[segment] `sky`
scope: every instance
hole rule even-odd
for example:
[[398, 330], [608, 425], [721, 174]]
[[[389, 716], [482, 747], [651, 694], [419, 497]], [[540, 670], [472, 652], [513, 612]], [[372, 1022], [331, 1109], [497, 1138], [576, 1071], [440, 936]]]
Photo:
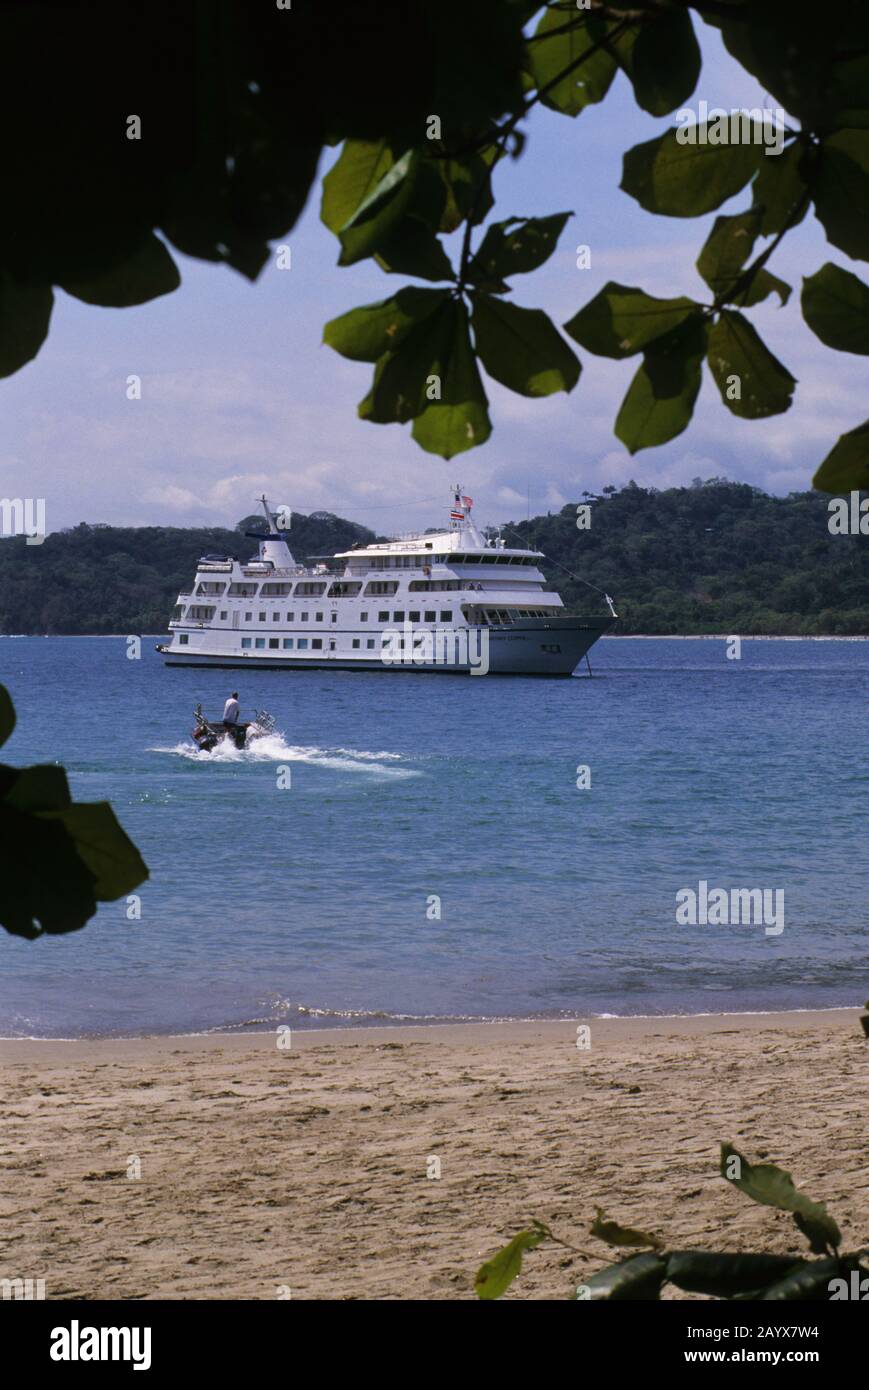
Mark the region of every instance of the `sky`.
[[[584, 371], [574, 392], [531, 401], [485, 379], [494, 429], [488, 443], [448, 461], [422, 451], [410, 437], [410, 426], [376, 425], [357, 419], [356, 406], [369, 389], [372, 367], [345, 360], [321, 343], [323, 323], [355, 306], [385, 298], [409, 280], [383, 273], [373, 262], [337, 267], [338, 242], [319, 220], [316, 183], [304, 214], [288, 237], [292, 269], [280, 270], [272, 259], [254, 285], [230, 269], [175, 256], [182, 275], [181, 290], [139, 308], [116, 310], [87, 306], [58, 290], [49, 338], [35, 361], [1, 384], [6, 403], [0, 422], [0, 496], [45, 498], [48, 532], [86, 521], [124, 525], [229, 526], [253, 511], [258, 494], [303, 513], [327, 509], [387, 534], [442, 523], [455, 481], [475, 499], [475, 517], [482, 525], [552, 511], [608, 484], [669, 487], [716, 475], [746, 481], [778, 494], [809, 487], [813, 472], [838, 437], [864, 419], [864, 368], [860, 359], [826, 349], [804, 325], [799, 308], [800, 279], [829, 260], [861, 274], [861, 268], [830, 246], [813, 215], [784, 239], [769, 268], [795, 288], [787, 308], [773, 298], [748, 313], [767, 345], [799, 381], [790, 411], [765, 421], [740, 421], [725, 409], [707, 369], [692, 425], [671, 444], [630, 456], [613, 434], [613, 422], [640, 358], [617, 363], [577, 349]], [[544, 268], [514, 279], [514, 303], [545, 309], [560, 326], [612, 278], [659, 296], [687, 294], [709, 301], [693, 263], [715, 218], [677, 219], [652, 216], [619, 190], [622, 152], [676, 123], [676, 116], [655, 120], [637, 108], [627, 79], [619, 73], [607, 99], [571, 120], [538, 107], [528, 120], [526, 154], [496, 171], [494, 219], [573, 210], [558, 249]], [[695, 20], [705, 57], [700, 83], [686, 106], [753, 107], [773, 104], [754, 79], [728, 57], [716, 31]], [[127, 400], [127, 377], [141, 376], [141, 400]], [[750, 205], [746, 190], [718, 212], [736, 212]], [[577, 269], [576, 248], [590, 247], [590, 269]], [[336, 155], [329, 150], [321, 163], [321, 177]], [[451, 253], [461, 232], [444, 241]]]

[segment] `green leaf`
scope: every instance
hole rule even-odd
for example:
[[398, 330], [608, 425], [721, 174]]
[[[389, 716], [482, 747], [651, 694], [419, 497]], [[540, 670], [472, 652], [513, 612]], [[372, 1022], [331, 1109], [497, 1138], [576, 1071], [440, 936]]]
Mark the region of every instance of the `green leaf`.
[[811, 181], [816, 214], [823, 226], [830, 243], [844, 251], [853, 259], [869, 260], [869, 169], [867, 165], [867, 149], [869, 145], [869, 131], [845, 130], [824, 140], [818, 165]]
[[814, 1261], [804, 1262], [795, 1271], [768, 1287], [761, 1296], [764, 1301], [828, 1301], [830, 1297], [829, 1284], [832, 1279], [843, 1276], [842, 1262], [837, 1258], [831, 1257]]
[[[829, 1215], [824, 1204], [815, 1202], [797, 1189], [789, 1173], [774, 1165], [768, 1164], [753, 1165], [730, 1144], [724, 1143], [721, 1147], [721, 1175], [753, 1200], [793, 1214], [796, 1224], [809, 1241], [812, 1253], [823, 1254], [841, 1244], [841, 1234], [835, 1221]], [[728, 1174], [728, 1167], [733, 1159], [739, 1160], [740, 1176], [732, 1179]]]
[[[591, 30], [586, 17], [570, 31], [544, 37], [554, 30], [563, 29], [569, 18], [577, 16], [555, 9], [547, 9], [535, 30], [535, 41], [528, 46], [532, 74], [538, 91], [544, 89], [564, 71], [592, 49], [598, 40]], [[617, 69], [617, 63], [612, 54], [601, 48], [579, 64], [541, 98], [543, 104], [566, 115], [575, 116], [589, 105], [604, 99]]]
[[15, 710], [10, 696], [5, 686], [0, 685], [0, 747], [7, 741], [14, 729], [16, 722]]
[[350, 360], [375, 362], [386, 353], [395, 350], [411, 328], [444, 304], [451, 292], [446, 289], [436, 290], [408, 286], [388, 299], [352, 310], [326, 323], [322, 341]]
[[394, 164], [394, 156], [388, 140], [383, 139], [378, 141], [348, 140], [344, 142], [339, 158], [323, 179], [323, 190], [320, 213], [321, 221], [337, 235], [381, 181]]
[[569, 392], [577, 383], [581, 369], [579, 361], [544, 311], [524, 308], [482, 294], [474, 297], [472, 323], [477, 353], [487, 373], [506, 387], [525, 396], [538, 397], [561, 391]]
[[0, 276], [0, 377], [9, 376], [35, 357], [47, 335], [53, 302], [53, 292], [49, 285], [25, 285], [17, 283], [7, 271], [1, 271]]
[[93, 877], [77, 853], [73, 842], [62, 823], [7, 806], [4, 801], [0, 806], [0, 833], [6, 866], [0, 878], [0, 925], [13, 934], [33, 940], [44, 932], [55, 934], [81, 929], [96, 910]]
[[30, 812], [60, 809], [69, 805], [71, 800], [65, 769], [56, 765], [39, 765], [22, 769], [11, 769], [15, 774], [14, 781], [2, 798], [6, 805]]
[[177, 267], [164, 243], [152, 232], [133, 255], [112, 269], [83, 281], [62, 280], [61, 286], [67, 293], [89, 304], [110, 307], [128, 307], [145, 303], [177, 289], [181, 282]]
[[784, 412], [790, 407], [796, 380], [765, 346], [753, 326], [742, 314], [725, 309], [710, 330], [708, 338], [708, 362], [724, 403], [733, 414], [746, 419], [762, 418]]
[[695, 89], [701, 68], [701, 55], [688, 10], [674, 10], [669, 12], [653, 12], [628, 31], [624, 38], [613, 39], [613, 47], [618, 56], [620, 64], [632, 82], [635, 98], [640, 107], [654, 116], [665, 116], [685, 102]]
[[403, 273], [434, 281], [451, 280], [455, 278], [453, 267], [438, 238], [424, 222], [415, 216], [407, 215], [380, 243], [375, 258], [378, 265], [388, 273]]
[[568, 219], [573, 215], [569, 211], [540, 218], [514, 217], [490, 226], [469, 265], [468, 278], [472, 283], [486, 282], [519, 273], [526, 273], [539, 267], [551, 256]]
[[690, 1250], [671, 1252], [667, 1258], [667, 1280], [684, 1291], [700, 1293], [718, 1298], [731, 1298], [739, 1294], [765, 1289], [774, 1282], [811, 1265], [806, 1260], [796, 1257], [761, 1254], [733, 1254]]
[[699, 318], [687, 323], [649, 347], [625, 397], [615, 423], [615, 433], [632, 455], [643, 448], [659, 446], [679, 435], [690, 422], [702, 379], [702, 363], [706, 348], [705, 325]]
[[475, 1278], [475, 1290], [479, 1299], [492, 1300], [500, 1298], [521, 1271], [523, 1252], [537, 1247], [546, 1237], [544, 1230], [525, 1230], [516, 1235], [510, 1242], [479, 1268]]
[[699, 306], [690, 298], [658, 299], [647, 294], [642, 289], [608, 282], [597, 295], [564, 325], [565, 331], [585, 348], [597, 354], [622, 359], [640, 351], [656, 339], [671, 331], [698, 312]]
[[620, 187], [648, 211], [676, 217], [692, 217], [712, 211], [744, 187], [758, 168], [759, 160], [764, 157], [760, 145], [740, 143], [725, 145], [699, 143], [708, 126], [696, 126], [697, 143], [681, 143], [677, 136], [685, 131], [671, 130], [654, 139], [634, 147], [624, 155], [622, 180]]
[[855, 490], [869, 489], [869, 420], [853, 430], [842, 434], [815, 474], [813, 480], [813, 487], [818, 490], [834, 494], [842, 494]]
[[446, 191], [446, 201], [439, 228], [440, 232], [451, 233], [470, 215], [473, 226], [484, 220], [493, 205], [490, 174], [498, 153], [496, 146], [492, 145], [480, 152], [454, 159], [437, 161]]
[[113, 900], [129, 893], [148, 876], [148, 870], [137, 849], [119, 824], [111, 807], [107, 802], [72, 804], [60, 810], [37, 813], [36, 818], [61, 823], [73, 841], [77, 853], [94, 879], [93, 895], [100, 901]]
[[660, 1249], [662, 1243], [658, 1237], [607, 1219], [600, 1208], [596, 1208], [596, 1217], [589, 1230], [590, 1235], [603, 1241], [612, 1246], [647, 1246]]
[[651, 1253], [643, 1253], [605, 1268], [583, 1282], [590, 1293], [591, 1301], [607, 1300], [620, 1301], [657, 1300], [666, 1275], [666, 1261], [659, 1256]]
[[759, 229], [761, 217], [759, 210], [752, 209], [735, 216], [718, 216], [696, 262], [698, 272], [717, 298], [729, 298], [728, 292], [732, 290], [752, 252]]
[[783, 306], [787, 303], [792, 292], [792, 287], [762, 267], [755, 271], [747, 288], [734, 296], [732, 302], [740, 307], [749, 307], [761, 302], [773, 293], [777, 293]]
[[449, 346], [441, 399], [428, 404], [416, 417], [412, 429], [412, 437], [422, 448], [448, 459], [459, 453], [483, 443], [491, 433], [487, 399], [470, 339], [467, 311], [462, 301], [453, 301], [455, 316], [452, 340]]
[[448, 295], [437, 308], [403, 333], [397, 347], [378, 359], [372, 389], [359, 408], [360, 416], [376, 423], [403, 423], [413, 418], [427, 406], [426, 391], [429, 378], [436, 377], [443, 383], [456, 329], [456, 301]]
[[835, 349], [863, 355], [869, 354], [869, 288], [855, 275], [831, 263], [827, 263], [812, 276], [804, 278], [801, 301], [804, 320], [822, 342]]
[[761, 160], [753, 186], [753, 206], [761, 213], [760, 234], [764, 236], [776, 235], [784, 230], [794, 209], [802, 203], [802, 209], [790, 225], [798, 225], [808, 212], [809, 200], [805, 198], [808, 186], [801, 170], [805, 150], [801, 142], [793, 141], [777, 156], [766, 156]]

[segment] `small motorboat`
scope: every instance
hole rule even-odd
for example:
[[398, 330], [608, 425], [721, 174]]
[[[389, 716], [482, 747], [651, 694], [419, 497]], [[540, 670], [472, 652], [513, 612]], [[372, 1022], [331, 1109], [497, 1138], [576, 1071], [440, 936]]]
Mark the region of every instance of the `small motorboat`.
[[201, 703], [194, 710], [195, 726], [191, 736], [201, 751], [210, 752], [225, 740], [229, 740], [239, 750], [245, 749], [251, 742], [272, 732], [274, 728], [275, 718], [263, 710], [255, 711], [253, 721], [225, 724], [222, 719], [211, 720], [203, 715]]

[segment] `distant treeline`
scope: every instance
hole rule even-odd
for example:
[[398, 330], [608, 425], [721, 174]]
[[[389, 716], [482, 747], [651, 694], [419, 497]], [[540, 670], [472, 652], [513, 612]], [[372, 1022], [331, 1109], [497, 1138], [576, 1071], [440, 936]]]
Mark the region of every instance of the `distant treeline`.
[[[586, 493], [556, 514], [504, 526], [505, 541], [541, 549], [550, 560], [543, 568], [571, 611], [598, 612], [604, 601], [564, 571], [577, 575], [615, 597], [621, 633], [869, 635], [869, 537], [829, 534], [828, 497], [811, 491], [775, 498], [750, 485], [715, 479], [661, 491], [630, 483], [620, 491], [608, 487], [599, 495]], [[0, 540], [0, 632], [23, 634], [151, 633], [164, 631], [178, 593], [189, 589], [198, 558], [205, 553], [227, 553], [248, 559], [256, 547], [242, 532], [261, 527], [259, 518], [247, 517], [234, 529], [125, 528], [84, 524], [50, 535], [42, 545], [27, 545], [22, 536]], [[323, 513], [306, 516], [294, 513], [288, 539], [299, 562], [375, 538], [366, 527]], [[591, 506], [589, 529], [577, 528], [578, 505]]]

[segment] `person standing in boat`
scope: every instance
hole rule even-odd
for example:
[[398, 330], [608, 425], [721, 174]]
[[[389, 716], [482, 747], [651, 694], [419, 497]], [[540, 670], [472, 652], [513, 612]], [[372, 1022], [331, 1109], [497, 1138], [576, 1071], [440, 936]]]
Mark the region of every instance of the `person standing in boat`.
[[231, 696], [226, 701], [224, 711], [223, 720], [224, 726], [230, 729], [235, 729], [238, 725], [240, 709], [238, 698], [238, 692], [232, 692]]

